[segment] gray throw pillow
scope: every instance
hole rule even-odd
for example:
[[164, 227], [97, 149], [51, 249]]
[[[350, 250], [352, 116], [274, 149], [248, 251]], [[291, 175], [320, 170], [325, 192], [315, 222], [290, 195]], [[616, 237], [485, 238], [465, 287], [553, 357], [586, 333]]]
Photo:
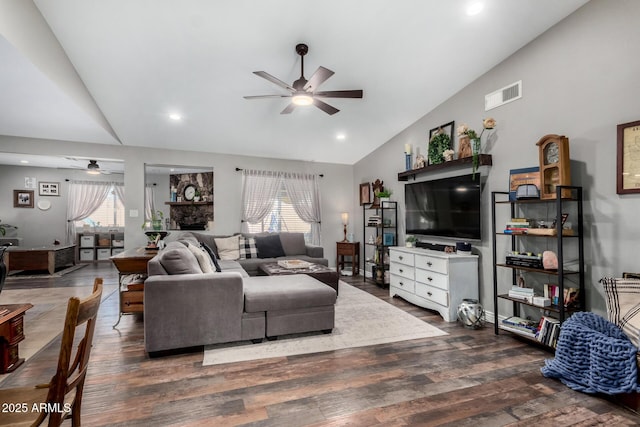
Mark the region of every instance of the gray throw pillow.
[[275, 258], [285, 256], [285, 252], [284, 251], [278, 234], [274, 234], [268, 236], [255, 238], [256, 244], [258, 251], [258, 258]]
[[215, 268], [216, 272], [220, 272], [222, 271], [215, 253], [211, 247], [205, 243], [201, 241], [201, 246], [208, 254], [211, 260], [211, 261]]
[[161, 254], [160, 262], [169, 275], [198, 273], [203, 273], [195, 256], [186, 246], [178, 247], [173, 247], [164, 249]]
[[280, 232], [280, 238], [283, 249], [286, 256], [305, 255], [306, 253], [306, 246], [303, 233], [289, 232]]

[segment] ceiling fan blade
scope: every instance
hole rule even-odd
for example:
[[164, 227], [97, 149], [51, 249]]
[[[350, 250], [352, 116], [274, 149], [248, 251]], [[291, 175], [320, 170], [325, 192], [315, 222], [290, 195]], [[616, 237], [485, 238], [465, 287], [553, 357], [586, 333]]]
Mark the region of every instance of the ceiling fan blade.
[[304, 86], [302, 90], [309, 91], [313, 91], [316, 89], [324, 82], [334, 74], [334, 72], [324, 67], [320, 66], [315, 72]]
[[314, 97], [338, 98], [363, 98], [363, 90], [339, 90], [337, 91], [323, 91], [314, 93]]
[[324, 102], [314, 98], [313, 103], [314, 105], [325, 112], [330, 115], [332, 115], [340, 111], [340, 110]]
[[296, 105], [292, 103], [291, 103], [283, 110], [282, 110], [280, 114], [289, 114], [295, 109]]
[[293, 87], [277, 78], [263, 71], [255, 71], [253, 73], [281, 87], [290, 91], [291, 92], [295, 92], [295, 89]]
[[256, 96], [244, 96], [245, 99], [259, 99], [278, 98], [288, 98], [292, 96], [290, 95], [260, 95]]

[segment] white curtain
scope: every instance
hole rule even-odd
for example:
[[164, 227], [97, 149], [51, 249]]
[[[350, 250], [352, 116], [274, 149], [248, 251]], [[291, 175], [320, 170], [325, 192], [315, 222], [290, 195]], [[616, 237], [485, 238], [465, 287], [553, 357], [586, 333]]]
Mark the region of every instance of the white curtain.
[[283, 173], [283, 179], [284, 187], [290, 198], [293, 208], [301, 219], [311, 225], [311, 239], [310, 243], [314, 245], [320, 245], [320, 230], [321, 220], [320, 197], [318, 175], [295, 173]]
[[124, 198], [125, 190], [124, 183], [113, 183], [113, 187], [116, 194], [117, 198], [122, 206], [124, 207]]
[[279, 189], [281, 188], [282, 178], [281, 173], [269, 171], [249, 170], [244, 169], [243, 172], [242, 201], [242, 232], [248, 232], [248, 223], [260, 223], [271, 211]]
[[145, 209], [144, 218], [145, 222], [150, 221], [152, 217], [152, 212], [156, 211], [155, 206], [155, 199], [154, 184], [147, 184], [145, 187]]
[[71, 181], [68, 187], [69, 188], [67, 206], [67, 244], [73, 244], [75, 240], [76, 229], [75, 222], [86, 218], [97, 209], [101, 206], [108, 196], [111, 188], [115, 184], [111, 182], [76, 181]]

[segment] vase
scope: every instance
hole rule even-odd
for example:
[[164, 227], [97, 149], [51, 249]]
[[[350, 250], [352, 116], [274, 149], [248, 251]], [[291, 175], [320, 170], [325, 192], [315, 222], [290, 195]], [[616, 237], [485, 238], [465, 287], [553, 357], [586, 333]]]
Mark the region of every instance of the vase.
[[152, 229], [155, 230], [161, 230], [162, 228], [162, 220], [158, 219], [159, 220], [152, 220]]
[[482, 327], [484, 323], [484, 317], [485, 313], [483, 308], [476, 299], [463, 299], [457, 309], [458, 319], [466, 327], [474, 329], [477, 329]]
[[468, 135], [461, 135], [459, 139], [459, 146], [458, 157], [459, 159], [472, 156], [472, 148], [470, 139]]

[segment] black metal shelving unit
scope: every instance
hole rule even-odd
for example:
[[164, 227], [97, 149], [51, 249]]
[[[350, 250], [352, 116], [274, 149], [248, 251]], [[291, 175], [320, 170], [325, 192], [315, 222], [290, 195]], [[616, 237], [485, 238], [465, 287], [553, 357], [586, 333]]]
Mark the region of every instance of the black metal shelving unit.
[[[584, 310], [586, 305], [585, 292], [583, 201], [582, 187], [574, 186], [556, 186], [556, 199], [509, 200], [509, 192], [492, 192], [493, 283], [494, 303], [494, 330], [497, 335], [503, 329], [499, 318], [500, 310], [498, 304], [499, 300], [508, 300], [513, 303], [511, 316], [520, 316], [520, 307], [529, 306], [551, 313], [562, 323], [571, 313]], [[508, 287], [510, 289], [516, 282], [518, 274], [542, 274], [553, 278], [557, 283], [560, 299], [556, 305], [543, 307], [512, 297], [500, 291], [505, 285], [498, 282], [498, 269], [512, 269], [512, 280]], [[522, 242], [526, 246], [528, 239], [551, 239], [555, 241], [558, 264], [558, 270], [549, 270], [509, 265], [500, 261], [504, 258], [497, 255], [497, 239], [501, 237], [507, 237], [511, 239], [511, 251], [517, 250], [517, 245]], [[526, 216], [527, 208], [543, 204], [551, 204], [555, 206], [556, 230], [554, 235], [510, 234], [504, 232], [504, 228], [497, 229], [496, 210], [499, 206], [509, 206], [511, 217]], [[565, 307], [563, 300], [565, 285], [565, 279], [572, 276], [577, 278], [579, 292], [577, 305], [573, 307]], [[570, 204], [575, 204], [577, 231], [569, 235], [563, 232], [562, 214], [568, 209]], [[575, 269], [566, 269], [565, 264], [568, 254], [565, 250], [565, 242], [574, 238], [577, 242], [577, 265]], [[527, 335], [508, 330], [523, 338], [530, 339]]]
[[[398, 245], [398, 234], [397, 230], [398, 222], [398, 215], [397, 202], [393, 201], [385, 201], [377, 205], [363, 205], [363, 255], [364, 269], [363, 280], [367, 280], [367, 272], [372, 274], [371, 280], [378, 285], [384, 287], [389, 285], [385, 280], [385, 274], [389, 269], [389, 247]], [[380, 218], [380, 224], [376, 225], [369, 225], [369, 217], [377, 214]], [[374, 242], [369, 243], [369, 236], [373, 236]], [[366, 261], [369, 259], [373, 261]]]

